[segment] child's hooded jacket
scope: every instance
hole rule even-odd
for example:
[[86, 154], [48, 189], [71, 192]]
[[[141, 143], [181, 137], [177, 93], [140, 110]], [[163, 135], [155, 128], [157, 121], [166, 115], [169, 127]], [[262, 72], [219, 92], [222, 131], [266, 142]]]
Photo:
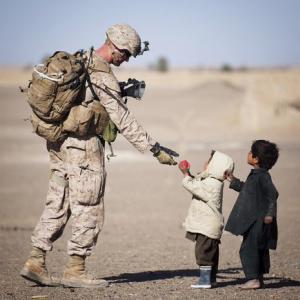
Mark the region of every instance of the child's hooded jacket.
[[224, 224], [224, 219], [222, 213], [222, 204], [224, 180], [224, 175], [225, 171], [232, 172], [234, 164], [232, 159], [227, 155], [216, 150], [205, 171], [201, 173], [194, 178], [187, 176], [183, 179], [182, 184], [185, 189], [192, 193], [193, 198], [186, 218], [184, 224], [186, 231], [194, 233], [200, 233], [212, 239], [220, 239], [221, 237]]

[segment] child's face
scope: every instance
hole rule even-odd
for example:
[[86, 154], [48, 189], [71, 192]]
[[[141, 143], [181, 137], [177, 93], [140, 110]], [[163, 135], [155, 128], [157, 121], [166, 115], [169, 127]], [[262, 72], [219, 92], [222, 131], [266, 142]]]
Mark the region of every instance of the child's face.
[[259, 167], [258, 162], [258, 158], [254, 157], [251, 151], [249, 151], [247, 159], [247, 163], [250, 165], [255, 166], [253, 167], [257, 168]]

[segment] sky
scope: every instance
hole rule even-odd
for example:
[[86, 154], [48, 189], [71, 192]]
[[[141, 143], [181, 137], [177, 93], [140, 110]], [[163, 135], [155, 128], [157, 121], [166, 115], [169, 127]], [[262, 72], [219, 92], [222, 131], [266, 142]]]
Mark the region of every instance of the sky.
[[75, 0], [2, 0], [0, 14], [0, 65], [29, 65], [39, 63], [41, 59], [57, 50], [63, 50], [71, 52], [92, 46], [98, 47], [104, 42], [106, 29], [110, 26], [117, 23], [128, 23], [138, 31], [142, 39], [150, 41], [150, 51], [135, 59], [130, 59], [129, 66], [134, 67], [147, 67], [154, 64], [161, 57], [166, 57], [171, 67], [216, 67], [227, 64], [237, 67], [246, 66], [265, 67], [288, 66], [300, 65], [300, 0], [187, 0], [183, 1], [169, 0], [129, 0], [125, 1], [115, 0], [106, 1], [94, 0], [79, 1]]

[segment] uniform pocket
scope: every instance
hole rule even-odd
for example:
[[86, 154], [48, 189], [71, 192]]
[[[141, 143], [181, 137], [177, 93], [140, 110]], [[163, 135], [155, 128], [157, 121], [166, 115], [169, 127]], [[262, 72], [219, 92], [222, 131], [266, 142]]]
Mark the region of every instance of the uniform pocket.
[[99, 204], [103, 193], [104, 188], [104, 173], [99, 168], [94, 165], [94, 162], [91, 156], [90, 146], [88, 141], [74, 139], [67, 145], [68, 161], [68, 169], [70, 189], [70, 197], [79, 204], [84, 205], [95, 205]]
[[87, 166], [87, 167], [82, 166], [78, 168], [79, 173], [76, 182], [77, 180], [77, 200], [79, 204], [84, 205], [96, 205], [100, 203], [100, 199], [101, 197], [100, 193], [102, 184], [102, 177], [100, 173], [96, 171], [92, 170]]

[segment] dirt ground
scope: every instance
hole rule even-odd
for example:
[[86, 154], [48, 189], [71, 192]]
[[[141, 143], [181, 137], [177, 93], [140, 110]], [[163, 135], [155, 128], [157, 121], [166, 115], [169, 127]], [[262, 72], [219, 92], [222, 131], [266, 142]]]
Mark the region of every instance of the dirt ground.
[[[223, 234], [220, 252], [220, 264], [217, 287], [210, 290], [193, 290], [189, 287], [197, 280], [198, 272], [195, 262], [193, 244], [184, 238], [185, 233], [182, 224], [192, 197], [181, 186], [181, 174], [176, 167], [162, 166], [149, 154], [141, 155], [120, 135], [114, 149], [118, 156], [107, 163], [108, 178], [105, 201], [106, 208], [105, 225], [92, 256], [88, 260], [88, 268], [99, 277], [107, 279], [110, 283], [109, 287], [102, 289], [77, 289], [40, 287], [24, 280], [19, 273], [29, 253], [31, 233], [43, 209], [47, 190], [48, 172], [48, 158], [43, 140], [31, 133], [30, 124], [25, 120], [30, 111], [22, 95], [17, 92], [17, 83], [0, 85], [0, 165], [1, 169], [0, 194], [0, 299], [31, 299], [35, 296], [45, 296], [39, 299], [300, 299], [300, 234], [300, 207], [299, 203], [300, 185], [300, 148], [299, 113], [288, 118], [299, 121], [282, 127], [271, 127], [258, 130], [240, 121], [240, 109], [244, 104], [245, 91], [219, 81], [199, 86], [194, 92], [185, 85], [181, 88], [161, 86], [150, 80], [144, 100], [138, 103], [130, 99], [129, 107], [149, 133], [162, 144], [178, 150], [182, 158], [191, 161], [192, 172], [200, 171], [212, 148], [223, 151], [232, 156], [236, 164], [235, 175], [244, 179], [251, 169], [246, 163], [246, 158], [252, 139], [265, 138], [278, 143], [280, 150], [280, 159], [270, 173], [280, 194], [278, 203], [279, 241], [277, 250], [271, 252], [271, 272], [265, 278], [265, 289], [254, 291], [240, 291], [238, 285], [244, 281], [238, 253], [241, 239], [228, 233]], [[71, 228], [67, 226], [63, 236], [54, 246], [47, 259], [48, 270], [56, 276], [61, 276], [67, 260], [66, 248]], [[238, 194], [228, 189], [227, 182], [224, 189], [224, 215], [226, 220]]]

